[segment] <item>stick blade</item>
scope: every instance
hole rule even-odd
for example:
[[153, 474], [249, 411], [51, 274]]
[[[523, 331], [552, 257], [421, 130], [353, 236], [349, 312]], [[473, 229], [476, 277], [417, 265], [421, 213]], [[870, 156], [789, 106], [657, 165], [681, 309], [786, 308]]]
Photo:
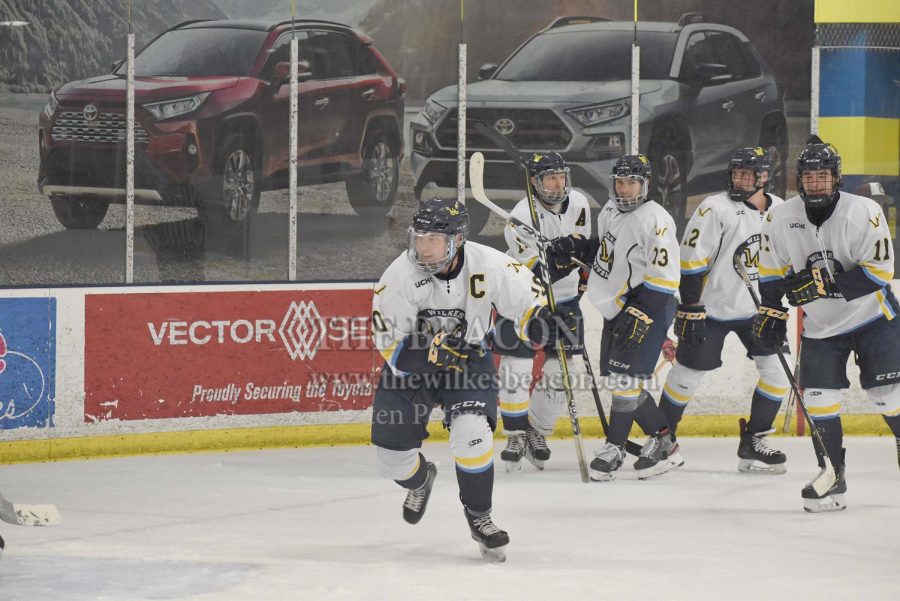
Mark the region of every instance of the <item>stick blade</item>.
[[829, 491], [836, 481], [836, 474], [833, 466], [827, 458], [825, 461], [825, 470], [815, 477], [808, 485], [812, 487], [818, 495], [823, 496]]
[[61, 516], [57, 507], [52, 504], [23, 504], [14, 503], [0, 511], [0, 519], [6, 522], [17, 525], [26, 526], [53, 526], [61, 524]]

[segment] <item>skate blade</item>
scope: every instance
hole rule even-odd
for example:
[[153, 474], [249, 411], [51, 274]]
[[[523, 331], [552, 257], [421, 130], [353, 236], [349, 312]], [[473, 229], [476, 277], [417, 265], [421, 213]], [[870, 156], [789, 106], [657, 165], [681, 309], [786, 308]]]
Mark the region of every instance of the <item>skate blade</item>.
[[755, 460], [747, 459], [742, 459], [739, 461], [738, 470], [742, 473], [767, 474], [777, 475], [786, 473], [786, 464], [766, 464]]
[[615, 479], [615, 472], [603, 472], [594, 470], [589, 468], [589, 473], [591, 481], [600, 482], [604, 482], [611, 481]]
[[504, 460], [506, 472], [521, 471], [522, 467], [521, 465], [521, 461], [514, 461]]
[[543, 471], [546, 460], [536, 459], [531, 453], [526, 450], [525, 457], [534, 467], [540, 471]]
[[847, 507], [844, 494], [836, 494], [818, 499], [804, 499], [804, 510], [809, 513], [818, 513], [842, 511]]
[[670, 472], [684, 465], [684, 460], [679, 453], [676, 453], [659, 462], [652, 467], [640, 470], [636, 470], [638, 480], [644, 480]]
[[482, 558], [494, 562], [506, 562], [506, 555], [505, 551], [506, 545], [492, 549], [485, 546], [483, 543], [479, 542], [479, 547]]
[[53, 526], [61, 524], [61, 517], [58, 508], [52, 504], [46, 504], [36, 505], [12, 503], [10, 505], [11, 511], [5, 511], [0, 507], [0, 519], [6, 522], [23, 526]]

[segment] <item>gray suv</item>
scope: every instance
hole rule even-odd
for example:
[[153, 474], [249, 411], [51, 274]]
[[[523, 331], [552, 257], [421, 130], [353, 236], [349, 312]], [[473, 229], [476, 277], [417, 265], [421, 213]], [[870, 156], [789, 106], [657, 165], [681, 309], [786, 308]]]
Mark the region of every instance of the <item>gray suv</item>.
[[[506, 135], [522, 151], [556, 150], [563, 155], [571, 167], [573, 183], [601, 206], [608, 198], [609, 173], [614, 161], [630, 149], [630, 67], [634, 22], [615, 22], [593, 17], [561, 17], [526, 41], [499, 66], [488, 63], [479, 70], [479, 81], [467, 86], [467, 152], [482, 151], [486, 157], [485, 180], [488, 196], [508, 203], [523, 197], [523, 177], [501, 151], [471, 126], [474, 121], [484, 121]], [[772, 153], [775, 168], [773, 193], [784, 196], [787, 137], [783, 92], [767, 64], [742, 33], [732, 27], [705, 22], [701, 14], [685, 14], [677, 23], [639, 22], [637, 34], [641, 52], [640, 151], [650, 157], [655, 175], [653, 198], [665, 206], [679, 225], [684, 224], [687, 196], [721, 189], [723, 169], [736, 146], [763, 145]], [[456, 193], [457, 86], [449, 86], [434, 93], [410, 124], [411, 159], [417, 198]], [[472, 231], [479, 231], [488, 217], [485, 208], [471, 202]]]

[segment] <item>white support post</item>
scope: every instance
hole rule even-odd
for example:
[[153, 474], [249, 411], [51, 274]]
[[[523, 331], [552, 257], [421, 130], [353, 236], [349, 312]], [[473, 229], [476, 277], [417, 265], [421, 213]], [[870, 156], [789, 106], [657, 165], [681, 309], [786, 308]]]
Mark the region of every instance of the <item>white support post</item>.
[[459, 43], [458, 68], [458, 122], [457, 135], [458, 139], [457, 156], [457, 200], [465, 204], [466, 196], [466, 92], [466, 44]]
[[810, 133], [816, 135], [819, 133], [819, 114], [820, 84], [820, 47], [816, 45], [812, 46], [811, 67], [811, 80], [810, 113]]
[[126, 255], [125, 284], [131, 284], [134, 280], [134, 160], [135, 156], [134, 139], [134, 124], [135, 112], [134, 89], [134, 34], [129, 32], [127, 36], [127, 60], [126, 97], [126, 229]]
[[631, 138], [630, 153], [634, 155], [639, 153], [639, 117], [640, 109], [639, 105], [640, 99], [640, 47], [636, 42], [632, 44], [631, 92], [631, 129], [630, 134]]
[[298, 224], [297, 215], [298, 207], [297, 188], [298, 116], [298, 42], [296, 38], [292, 38], [290, 42], [290, 109], [289, 132], [289, 252], [288, 279], [294, 282], [297, 278]]

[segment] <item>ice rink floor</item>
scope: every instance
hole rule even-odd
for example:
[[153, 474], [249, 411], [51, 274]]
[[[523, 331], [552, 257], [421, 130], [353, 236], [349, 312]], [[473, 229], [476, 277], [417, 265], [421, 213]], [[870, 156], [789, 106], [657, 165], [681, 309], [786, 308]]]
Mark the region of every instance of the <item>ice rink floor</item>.
[[[788, 473], [777, 477], [737, 473], [736, 438], [682, 439], [683, 469], [649, 481], [636, 481], [629, 459], [616, 482], [581, 484], [571, 440], [551, 440], [553, 456], [543, 474], [525, 464], [521, 472], [506, 474], [498, 454], [494, 502], [494, 521], [511, 534], [507, 563], [485, 564], [469, 536], [458, 498], [453, 464], [447, 443], [426, 444], [425, 456], [442, 463], [427, 514], [418, 526], [409, 526], [400, 518], [404, 491], [375, 475], [373, 447], [318, 448], [136, 457], [0, 467], [0, 492], [16, 503], [57, 503], [63, 518], [62, 526], [42, 528], [0, 524], [8, 548], [0, 561], [0, 601], [164, 600], [507, 599], [523, 600], [618, 599], [900, 599], [900, 475], [892, 438], [847, 438], [848, 509], [840, 513], [813, 515], [803, 513], [799, 490], [816, 471], [809, 439], [776, 438], [772, 442], [788, 454]], [[596, 439], [585, 441], [589, 455], [601, 445]]]

